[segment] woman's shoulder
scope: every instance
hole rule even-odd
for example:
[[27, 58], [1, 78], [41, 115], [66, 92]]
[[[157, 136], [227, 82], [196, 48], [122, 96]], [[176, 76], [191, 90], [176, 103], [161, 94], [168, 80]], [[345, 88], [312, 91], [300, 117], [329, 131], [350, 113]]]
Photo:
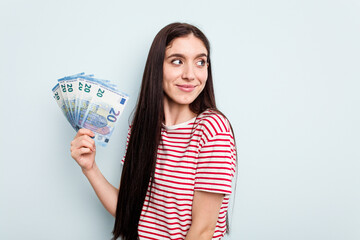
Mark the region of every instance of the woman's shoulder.
[[219, 111], [211, 109], [208, 109], [203, 112], [197, 117], [196, 126], [204, 128], [205, 131], [210, 133], [212, 135], [216, 135], [220, 133], [231, 133], [231, 128], [230, 123], [226, 116]]

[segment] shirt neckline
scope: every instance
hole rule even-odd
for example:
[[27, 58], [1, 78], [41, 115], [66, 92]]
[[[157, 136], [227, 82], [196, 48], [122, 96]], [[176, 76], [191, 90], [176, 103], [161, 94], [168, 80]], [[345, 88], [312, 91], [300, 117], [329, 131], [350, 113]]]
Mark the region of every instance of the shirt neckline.
[[195, 121], [197, 117], [195, 117], [191, 119], [182, 123], [176, 124], [175, 125], [167, 126], [163, 123], [162, 124], [163, 128], [165, 128], [167, 130], [173, 130], [179, 128], [184, 127], [190, 123], [196, 122]]

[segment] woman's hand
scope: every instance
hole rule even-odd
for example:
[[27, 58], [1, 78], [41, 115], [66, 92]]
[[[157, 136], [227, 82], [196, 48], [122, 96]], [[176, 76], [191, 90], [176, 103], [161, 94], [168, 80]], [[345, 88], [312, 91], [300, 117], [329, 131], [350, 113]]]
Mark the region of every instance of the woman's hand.
[[95, 143], [91, 137], [93, 137], [96, 135], [90, 130], [84, 128], [79, 130], [74, 139], [71, 143], [71, 155], [79, 165], [81, 167], [84, 174], [86, 176], [104, 207], [110, 212], [115, 217], [117, 204], [118, 194], [119, 190], [109, 183], [104, 177], [97, 166], [95, 162], [95, 156], [96, 152]]
[[94, 133], [91, 130], [83, 128], [79, 130], [71, 143], [71, 147], [70, 149], [72, 158], [78, 163], [81, 168], [82, 168], [83, 172], [91, 170], [94, 167], [95, 161], [96, 148], [94, 140], [90, 137], [94, 137]]

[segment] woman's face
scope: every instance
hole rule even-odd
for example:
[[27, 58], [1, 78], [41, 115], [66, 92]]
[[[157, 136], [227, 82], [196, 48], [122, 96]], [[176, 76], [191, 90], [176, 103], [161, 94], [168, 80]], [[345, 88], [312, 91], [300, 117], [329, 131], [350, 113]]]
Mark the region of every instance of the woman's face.
[[192, 34], [186, 36], [177, 38], [172, 41], [166, 49], [163, 67], [163, 87], [165, 94], [165, 102], [172, 105], [188, 105], [195, 100], [204, 88], [208, 75], [207, 67], [208, 68], [207, 58], [208, 52], [203, 42]]

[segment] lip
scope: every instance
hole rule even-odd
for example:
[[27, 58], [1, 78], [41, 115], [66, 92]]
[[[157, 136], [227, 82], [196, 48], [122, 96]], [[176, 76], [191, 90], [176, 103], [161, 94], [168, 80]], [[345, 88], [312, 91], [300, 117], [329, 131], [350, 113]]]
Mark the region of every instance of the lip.
[[181, 91], [188, 92], [192, 92], [195, 88], [196, 86], [188, 84], [184, 84], [180, 85], [178, 84], [176, 85]]

